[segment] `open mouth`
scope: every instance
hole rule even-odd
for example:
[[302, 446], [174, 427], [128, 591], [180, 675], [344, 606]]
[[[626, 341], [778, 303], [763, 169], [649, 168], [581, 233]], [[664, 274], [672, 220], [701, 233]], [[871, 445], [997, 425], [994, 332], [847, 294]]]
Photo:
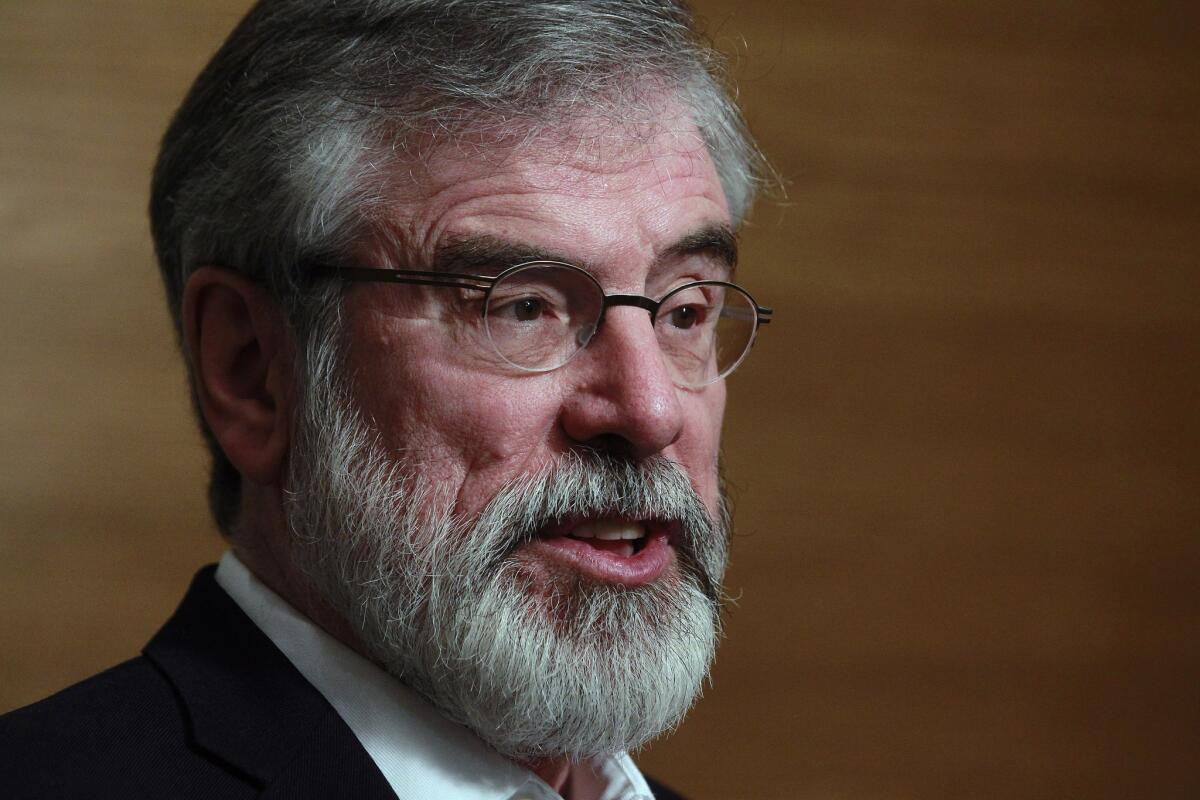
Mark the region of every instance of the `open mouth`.
[[610, 519], [576, 520], [556, 525], [544, 531], [527, 545], [527, 552], [597, 581], [627, 585], [639, 585], [656, 580], [674, 559], [674, 549], [671, 542], [674, 525], [663, 521]]
[[625, 557], [630, 557], [640, 552], [646, 545], [648, 533], [645, 523], [634, 522], [601, 520], [581, 523], [564, 536], [570, 539], [583, 542], [599, 550]]

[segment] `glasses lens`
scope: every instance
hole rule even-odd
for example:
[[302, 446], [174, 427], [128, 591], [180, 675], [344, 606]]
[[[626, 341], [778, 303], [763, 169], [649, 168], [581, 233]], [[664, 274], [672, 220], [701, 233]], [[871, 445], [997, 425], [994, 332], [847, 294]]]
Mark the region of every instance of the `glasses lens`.
[[504, 360], [521, 369], [531, 371], [547, 371], [563, 365], [589, 341], [601, 316], [603, 305], [603, 291], [592, 277], [580, 269], [566, 265], [543, 262], [534, 262], [508, 273], [491, 288], [485, 311], [487, 332], [495, 349]]
[[675, 379], [683, 386], [698, 387], [711, 383], [729, 374], [743, 359], [751, 346], [757, 326], [757, 314], [755, 304], [745, 292], [733, 285], [717, 282], [697, 282], [680, 287], [664, 297], [655, 320], [655, 329], [661, 349], [675, 372]]

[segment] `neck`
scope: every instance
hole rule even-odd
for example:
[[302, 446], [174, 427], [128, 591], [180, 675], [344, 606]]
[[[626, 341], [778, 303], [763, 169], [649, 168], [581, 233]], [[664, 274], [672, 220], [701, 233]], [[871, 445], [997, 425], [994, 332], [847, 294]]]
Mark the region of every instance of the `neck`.
[[[346, 622], [311, 586], [308, 580], [294, 564], [289, 551], [290, 543], [277, 495], [274, 490], [251, 486], [243, 491], [257, 502], [243, 503], [244, 521], [231, 543], [233, 551], [242, 562], [260, 581], [311, 621], [335, 638], [368, 660], [375, 661], [357, 634]], [[276, 502], [262, 502], [264, 494]]]
[[570, 761], [564, 757], [553, 759], [541, 759], [521, 764], [535, 774], [554, 790], [567, 799], [566, 789], [570, 772]]

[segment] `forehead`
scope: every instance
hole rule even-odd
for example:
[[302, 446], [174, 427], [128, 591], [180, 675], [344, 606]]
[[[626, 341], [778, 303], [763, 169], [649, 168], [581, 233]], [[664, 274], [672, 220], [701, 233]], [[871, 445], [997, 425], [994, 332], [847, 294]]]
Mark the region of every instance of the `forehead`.
[[406, 177], [388, 216], [390, 246], [406, 264], [431, 265], [440, 246], [463, 238], [490, 237], [541, 252], [560, 253], [563, 259], [591, 265], [645, 264], [689, 234], [730, 224], [727, 201], [703, 139], [687, 115], [671, 111], [638, 123], [615, 123], [609, 118], [575, 123], [501, 141], [466, 141], [434, 148]]

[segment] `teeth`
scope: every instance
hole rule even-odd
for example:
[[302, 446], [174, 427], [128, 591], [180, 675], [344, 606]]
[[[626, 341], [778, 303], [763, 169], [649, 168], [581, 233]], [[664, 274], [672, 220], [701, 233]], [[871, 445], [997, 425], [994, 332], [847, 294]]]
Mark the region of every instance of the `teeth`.
[[598, 521], [584, 523], [575, 528], [570, 534], [573, 538], [586, 539], [593, 538], [606, 541], [629, 540], [635, 540], [643, 538], [646, 534], [645, 525], [636, 522]]

